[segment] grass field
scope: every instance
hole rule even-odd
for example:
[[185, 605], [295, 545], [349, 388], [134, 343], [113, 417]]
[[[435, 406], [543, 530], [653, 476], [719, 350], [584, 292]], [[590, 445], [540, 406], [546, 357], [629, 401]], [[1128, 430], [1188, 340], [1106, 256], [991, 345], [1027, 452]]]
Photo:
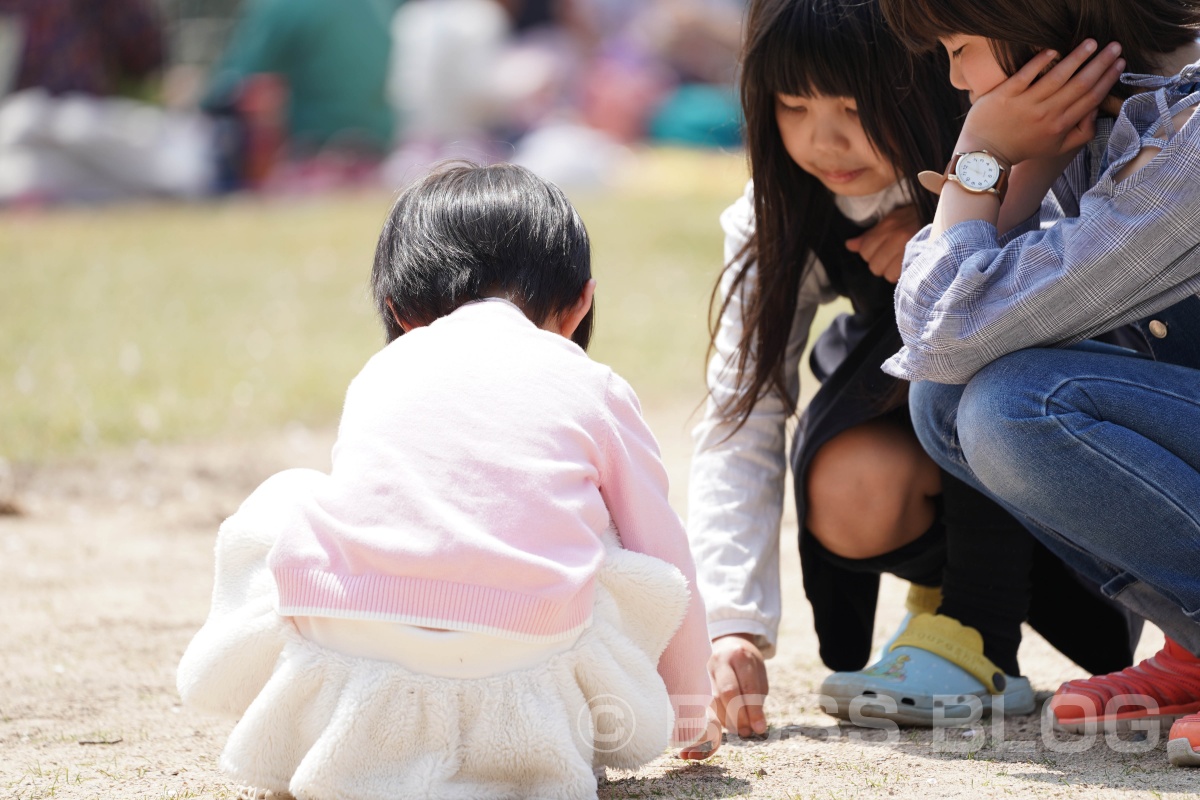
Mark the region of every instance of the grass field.
[[[146, 440], [160, 442], [242, 435], [295, 422], [320, 425], [336, 419], [346, 384], [383, 340], [366, 289], [376, 235], [389, 205], [389, 196], [381, 194], [308, 200], [238, 200], [211, 204], [2, 214], [0, 223], [0, 455], [19, 462], [40, 461]], [[599, 323], [592, 353], [629, 379], [647, 404], [696, 404], [701, 400], [708, 297], [721, 260], [720, 210], [741, 192], [745, 167], [740, 155], [661, 151], [640, 156], [612, 189], [573, 196], [592, 234]]]

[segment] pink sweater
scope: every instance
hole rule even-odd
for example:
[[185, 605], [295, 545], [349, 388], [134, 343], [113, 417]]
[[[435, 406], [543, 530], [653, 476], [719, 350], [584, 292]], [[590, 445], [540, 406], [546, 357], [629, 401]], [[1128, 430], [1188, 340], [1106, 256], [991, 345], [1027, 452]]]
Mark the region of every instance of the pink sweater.
[[551, 641], [575, 635], [591, 617], [594, 577], [604, 555], [600, 536], [613, 518], [625, 548], [664, 559], [681, 569], [692, 597], [683, 623], [660, 659], [659, 671], [671, 695], [709, 696], [707, 665], [710, 647], [684, 527], [667, 502], [667, 481], [656, 444], [629, 384], [563, 337], [539, 329], [508, 301], [491, 300], [465, 305], [448, 316], [402, 336], [373, 357], [349, 386], [329, 475], [290, 507], [268, 562], [278, 582], [280, 614], [380, 620], [497, 634], [529, 641]]

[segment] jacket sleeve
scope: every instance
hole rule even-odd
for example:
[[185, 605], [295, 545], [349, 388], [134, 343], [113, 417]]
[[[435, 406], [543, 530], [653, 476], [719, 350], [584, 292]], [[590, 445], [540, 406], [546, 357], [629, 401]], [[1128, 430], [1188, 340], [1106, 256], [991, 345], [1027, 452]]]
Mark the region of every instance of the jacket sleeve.
[[1126, 142], [1103, 176], [1080, 198], [1079, 215], [1006, 241], [998, 239], [994, 226], [983, 221], [962, 222], [933, 239], [928, 228], [908, 244], [904, 271], [895, 294], [898, 324], [905, 347], [884, 365], [884, 370], [903, 379], [965, 384], [981, 367], [1010, 352], [1029, 347], [1068, 345], [1152, 314], [1200, 291], [1200, 172], [1200, 120], [1193, 119], [1169, 139], [1153, 143], [1162, 149], [1143, 169], [1117, 183], [1113, 177], [1143, 146], [1129, 120], [1119, 120], [1112, 142]]
[[[736, 400], [737, 391], [737, 362], [743, 330], [744, 291], [754, 282], [753, 270], [735, 293], [730, 295], [735, 269], [726, 270], [722, 279], [722, 295], [730, 300], [719, 322], [714, 352], [707, 369], [708, 398], [703, 418], [693, 432], [694, 449], [689, 482], [688, 534], [706, 607], [709, 638], [736, 633], [752, 634], [766, 656], [773, 655], [781, 612], [778, 548], [786, 471], [786, 421], [795, 408], [799, 392], [799, 366], [818, 305], [833, 298], [819, 264], [814, 264], [801, 288], [784, 361], [787, 398], [770, 392], [759, 400], [740, 429], [723, 417], [722, 410]], [[731, 263], [755, 230], [750, 191], [721, 216], [725, 235], [725, 263]]]
[[705, 627], [703, 602], [697, 589], [695, 569], [682, 522], [668, 502], [668, 481], [657, 443], [642, 416], [640, 406], [632, 388], [622, 379], [614, 374], [609, 378], [608, 401], [611, 428], [606, 443], [600, 490], [625, 548], [663, 560], [677, 567], [687, 582], [689, 600], [682, 622], [660, 657], [658, 667], [674, 707], [676, 724], [672, 739], [678, 744], [688, 744], [697, 740], [704, 730], [704, 711], [711, 700], [712, 690], [707, 668], [711, 646]]

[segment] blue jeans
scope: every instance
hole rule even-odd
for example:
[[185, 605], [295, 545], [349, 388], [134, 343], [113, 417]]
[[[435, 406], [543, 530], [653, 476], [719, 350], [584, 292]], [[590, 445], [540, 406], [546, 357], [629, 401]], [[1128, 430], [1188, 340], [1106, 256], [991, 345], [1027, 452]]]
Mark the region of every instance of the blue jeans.
[[1068, 565], [1101, 587], [1103, 592], [1147, 618], [1193, 652], [1200, 652], [1200, 370], [1153, 361], [1121, 348], [1089, 342], [1070, 349], [1031, 349], [1004, 356], [977, 373], [965, 387], [923, 383], [911, 386], [910, 401], [916, 432], [926, 450], [944, 469], [997, 499]]

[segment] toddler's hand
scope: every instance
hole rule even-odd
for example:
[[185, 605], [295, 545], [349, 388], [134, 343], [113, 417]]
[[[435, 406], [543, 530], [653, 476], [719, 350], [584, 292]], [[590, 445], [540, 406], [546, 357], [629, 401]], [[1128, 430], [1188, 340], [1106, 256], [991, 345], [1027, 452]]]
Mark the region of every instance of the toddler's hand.
[[709, 758], [717, 752], [722, 742], [722, 728], [715, 709], [716, 699], [709, 707], [706, 713], [708, 723], [703, 737], [696, 742], [682, 749], [679, 754], [680, 758], [691, 760], [703, 760]]
[[894, 209], [863, 235], [845, 241], [847, 249], [860, 255], [866, 262], [871, 272], [894, 284], [900, 277], [904, 251], [908, 242], [922, 227], [915, 206], [907, 205]]
[[986, 149], [1011, 165], [1028, 159], [1052, 157], [1075, 151], [1093, 138], [1096, 111], [1120, 76], [1126, 62], [1119, 58], [1120, 44], [1113, 42], [1097, 53], [1097, 42], [1088, 39], [1055, 65], [1055, 51], [1042, 51], [999, 86], [976, 99], [964, 122], [958, 151]]

